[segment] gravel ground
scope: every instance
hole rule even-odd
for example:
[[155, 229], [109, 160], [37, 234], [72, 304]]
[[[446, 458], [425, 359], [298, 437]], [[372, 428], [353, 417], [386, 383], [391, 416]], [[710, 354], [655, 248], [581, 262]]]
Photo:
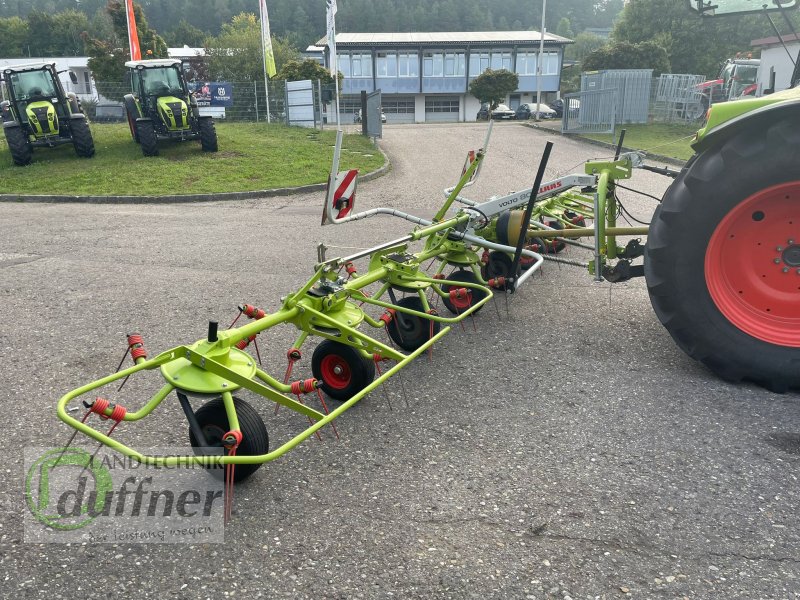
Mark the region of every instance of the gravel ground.
[[[319, 241], [341, 254], [403, 234], [408, 224], [388, 217], [321, 229], [321, 193], [293, 197], [183, 205], [0, 204], [1, 363], [7, 383], [0, 405], [8, 434], [0, 442], [7, 459], [0, 471], [0, 596], [7, 598], [250, 598], [800, 598], [800, 541], [797, 528], [800, 413], [798, 395], [777, 396], [756, 387], [727, 385], [679, 351], [653, 314], [642, 279], [616, 285], [596, 284], [580, 269], [549, 264], [507, 303], [498, 298], [463, 329], [457, 327], [438, 344], [431, 361], [420, 359], [337, 421], [341, 439], [309, 440], [237, 487], [235, 515], [222, 544], [24, 544], [21, 448], [64, 442], [71, 431], [55, 417], [55, 402], [65, 392], [114, 370], [124, 348], [124, 332], [141, 330], [152, 353], [203, 337], [208, 319], [226, 322], [243, 301], [274, 311], [281, 297], [309, 277]], [[391, 174], [359, 186], [358, 207], [391, 206], [431, 216], [460, 171], [466, 151], [482, 144], [484, 125], [387, 126], [381, 144], [394, 163]], [[480, 179], [466, 194], [474, 200], [531, 186], [546, 134], [515, 124], [499, 124]], [[184, 441], [186, 433], [175, 402], [150, 421], [123, 424], [118, 436], [136, 447]], [[557, 137], [548, 176], [570, 172], [604, 149]], [[293, 335], [287, 328], [261, 343], [269, 371], [282, 374]], [[291, 428], [288, 412], [262, 411], [273, 439]], [[659, 197], [669, 182], [642, 171], [631, 184]], [[654, 202], [625, 192], [622, 200], [635, 215], [647, 218]], [[310, 350], [297, 368], [310, 374]]]

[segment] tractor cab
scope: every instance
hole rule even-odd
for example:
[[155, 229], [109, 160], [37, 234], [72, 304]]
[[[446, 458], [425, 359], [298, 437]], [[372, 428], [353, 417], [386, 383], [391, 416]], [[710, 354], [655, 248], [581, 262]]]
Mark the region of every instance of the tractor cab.
[[[2, 70], [2, 80], [8, 100], [0, 102], [0, 115], [2, 119], [4, 132], [15, 164], [20, 166], [30, 163], [32, 156], [32, 148], [40, 146], [53, 147], [62, 144], [74, 144], [77, 155], [90, 158], [94, 153], [94, 146], [89, 127], [76, 95], [64, 92], [54, 63], [32, 63], [6, 67]], [[71, 73], [71, 77], [76, 81], [75, 74]]]
[[126, 61], [132, 92], [124, 96], [124, 103], [133, 140], [140, 145], [145, 156], [154, 156], [158, 154], [157, 141], [162, 140], [185, 141], [199, 138], [203, 151], [217, 151], [217, 141], [213, 123], [210, 117], [200, 116], [195, 100], [189, 91], [182, 72], [182, 62], [176, 59]]

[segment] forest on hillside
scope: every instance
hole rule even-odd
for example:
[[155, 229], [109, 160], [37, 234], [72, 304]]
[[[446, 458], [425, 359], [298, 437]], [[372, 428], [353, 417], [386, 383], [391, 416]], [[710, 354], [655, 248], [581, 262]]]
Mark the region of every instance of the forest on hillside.
[[[337, 30], [343, 32], [463, 31], [541, 29], [541, 0], [506, 0], [499, 2], [492, 0], [338, 0]], [[205, 34], [218, 35], [222, 25], [241, 12], [258, 13], [258, 0], [136, 0], [142, 7], [150, 26], [172, 43], [169, 34], [183, 21]], [[325, 0], [267, 0], [272, 33], [287, 39], [299, 47], [314, 43], [325, 35]], [[552, 0], [547, 6], [546, 25], [553, 33], [565, 17], [569, 20], [569, 32], [579, 33], [588, 27], [610, 27], [623, 6], [623, 0]], [[106, 0], [0, 0], [0, 17], [27, 17], [31, 12], [40, 11], [50, 15], [69, 10], [82, 12], [96, 29], [101, 27]]]

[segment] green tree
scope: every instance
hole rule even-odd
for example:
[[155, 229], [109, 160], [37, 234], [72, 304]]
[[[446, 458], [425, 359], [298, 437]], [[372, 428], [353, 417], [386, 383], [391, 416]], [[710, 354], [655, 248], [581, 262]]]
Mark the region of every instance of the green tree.
[[700, 17], [691, 12], [683, 0], [636, 0], [627, 4], [613, 30], [612, 39], [635, 44], [646, 41], [654, 41], [666, 49], [673, 72], [701, 74], [712, 76], [716, 75], [720, 63], [740, 51], [747, 51], [751, 40], [769, 35], [769, 25], [762, 15], [748, 16], [729, 16], [717, 19]]
[[[218, 37], [207, 39], [206, 48], [210, 76], [222, 81], [262, 81], [264, 75], [260, 23], [255, 14], [241, 13], [232, 18], [230, 22], [223, 25], [222, 32]], [[288, 61], [299, 59], [299, 53], [289, 41], [273, 36], [272, 43], [276, 64], [276, 69], [280, 70]]]
[[194, 26], [183, 18], [176, 27], [164, 35], [165, 39], [170, 46], [179, 48], [185, 46], [200, 48], [204, 46], [206, 39], [210, 37], [209, 34]]
[[574, 37], [574, 44], [568, 45], [565, 49], [565, 57], [571, 60], [583, 61], [589, 54], [605, 46], [609, 42], [605, 39], [592, 33], [583, 32]]
[[603, 69], [653, 69], [653, 75], [657, 76], [665, 72], [670, 72], [669, 60], [665, 49], [654, 42], [644, 42], [637, 44], [632, 44], [625, 42], [618, 42], [603, 47], [588, 55], [583, 62], [582, 66], [584, 71], [591, 71]]
[[[126, 70], [124, 63], [130, 59], [130, 53], [127, 30], [127, 23], [124, 4], [116, 0], [109, 0], [106, 9], [113, 26], [113, 38], [104, 40], [84, 36], [89, 57], [88, 64], [99, 93], [108, 99], [121, 100], [125, 93], [129, 92], [125, 85], [125, 76]], [[150, 29], [140, 5], [134, 3], [134, 15], [143, 58], [162, 58], [167, 56], [167, 44], [154, 30]]]
[[507, 96], [518, 88], [519, 80], [518, 75], [505, 69], [496, 70], [488, 69], [469, 84], [469, 92], [482, 103], [490, 103], [490, 109], [494, 109], [498, 104], [504, 101]]
[[[276, 79], [289, 81], [310, 80], [320, 80], [324, 84], [330, 84], [334, 83], [333, 77], [327, 69], [314, 60], [310, 59], [300, 61], [296, 60], [287, 62], [280, 71], [276, 74]], [[339, 83], [341, 84], [344, 76], [338, 72]]]
[[570, 20], [566, 17], [562, 17], [560, 20], [556, 29], [556, 35], [566, 38], [573, 39], [575, 35], [571, 28]]
[[84, 13], [74, 10], [67, 10], [54, 15], [52, 23], [52, 32], [55, 42], [55, 56], [79, 56], [83, 54], [85, 50], [83, 35], [90, 30], [90, 23], [88, 18]]
[[24, 20], [15, 16], [7, 18], [0, 18], [0, 56], [10, 58], [21, 57], [27, 54], [26, 47], [29, 34], [28, 23]]

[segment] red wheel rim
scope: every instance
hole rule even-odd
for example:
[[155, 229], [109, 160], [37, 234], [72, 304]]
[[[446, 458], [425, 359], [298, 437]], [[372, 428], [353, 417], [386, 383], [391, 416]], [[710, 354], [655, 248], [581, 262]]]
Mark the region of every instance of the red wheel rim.
[[800, 347], [800, 180], [774, 186], [757, 192], [736, 206], [717, 226], [710, 239], [705, 258], [705, 279], [710, 294], [718, 309], [737, 328], [758, 339], [773, 344], [790, 347]]
[[322, 378], [325, 383], [336, 389], [344, 389], [349, 385], [352, 378], [351, 370], [349, 365], [341, 356], [330, 354], [323, 358], [320, 365]]

